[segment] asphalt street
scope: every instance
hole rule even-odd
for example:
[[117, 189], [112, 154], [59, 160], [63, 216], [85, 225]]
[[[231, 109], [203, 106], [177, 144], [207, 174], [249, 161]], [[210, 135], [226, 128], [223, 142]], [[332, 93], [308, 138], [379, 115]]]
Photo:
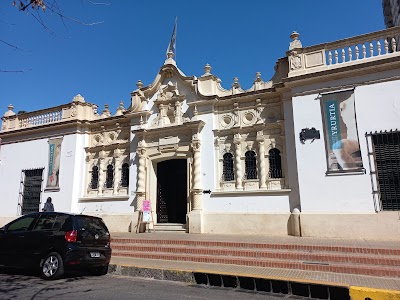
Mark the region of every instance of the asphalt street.
[[130, 299], [151, 300], [155, 299], [172, 300], [188, 299], [193, 300], [209, 299], [232, 300], [252, 299], [256, 300], [260, 299], [275, 300], [284, 298], [295, 299], [300, 298], [291, 298], [286, 295], [279, 296], [269, 295], [265, 293], [258, 293], [225, 288], [209, 287], [201, 285], [192, 285], [178, 282], [162, 281], [132, 277], [118, 276], [109, 274], [105, 276], [95, 277], [80, 273], [78, 274], [70, 274], [60, 280], [54, 281], [45, 281], [38, 277], [35, 273], [12, 270], [4, 270], [0, 269], [0, 300], [7, 300], [15, 299], [22, 300], [34, 300], [55, 299], [59, 300], [70, 299], [86, 300], [91, 299], [116, 299], [121, 300]]

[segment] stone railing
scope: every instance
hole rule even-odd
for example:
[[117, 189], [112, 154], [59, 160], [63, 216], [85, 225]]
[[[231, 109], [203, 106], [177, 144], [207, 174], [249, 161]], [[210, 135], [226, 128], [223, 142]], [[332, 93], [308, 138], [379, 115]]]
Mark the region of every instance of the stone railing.
[[18, 120], [18, 127], [21, 128], [29, 127], [51, 123], [57, 122], [62, 120], [62, 108], [55, 108], [55, 110], [52, 109], [44, 111], [45, 112], [40, 111], [31, 113], [26, 113], [15, 116]]
[[347, 66], [353, 64], [358, 64], [369, 61], [384, 59], [388, 57], [400, 56], [400, 44], [399, 46], [400, 27], [396, 27], [384, 30], [349, 38], [333, 42], [302, 48], [297, 34], [292, 36], [294, 46], [287, 52], [289, 60], [289, 77]]
[[[71, 103], [66, 104], [38, 111], [17, 114], [13, 112], [13, 106], [9, 104], [8, 110], [1, 119], [2, 123], [1, 132], [17, 130], [33, 127], [37, 127], [49, 124], [63, 123], [75, 120], [86, 120], [90, 121], [102, 118], [110, 117], [111, 115], [107, 105], [101, 114], [97, 114], [97, 105], [85, 102], [83, 97], [79, 95], [76, 95]], [[117, 111], [116, 115], [121, 115], [124, 109], [121, 103]]]

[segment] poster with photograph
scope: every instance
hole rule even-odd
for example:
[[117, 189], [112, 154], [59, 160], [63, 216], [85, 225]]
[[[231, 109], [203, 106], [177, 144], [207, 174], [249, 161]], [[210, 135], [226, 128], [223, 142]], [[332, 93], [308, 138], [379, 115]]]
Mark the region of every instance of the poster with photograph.
[[327, 158], [328, 172], [353, 171], [359, 170], [363, 168], [359, 141], [356, 120], [354, 90], [346, 91], [322, 95], [322, 109], [324, 124], [324, 132], [326, 144], [326, 154]]
[[58, 138], [56, 139], [52, 139], [48, 141], [49, 145], [49, 158], [47, 178], [46, 185], [46, 190], [59, 190], [59, 182], [60, 166], [61, 152], [61, 148], [62, 138]]

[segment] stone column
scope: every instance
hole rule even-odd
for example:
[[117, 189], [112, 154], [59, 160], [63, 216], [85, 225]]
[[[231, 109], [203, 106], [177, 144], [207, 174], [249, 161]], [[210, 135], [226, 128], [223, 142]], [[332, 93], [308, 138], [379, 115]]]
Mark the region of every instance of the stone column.
[[235, 167], [236, 171], [235, 175], [236, 183], [236, 189], [239, 190], [243, 190], [242, 173], [241, 154], [241, 138], [240, 134], [235, 134], [234, 141], [235, 147]]
[[192, 210], [202, 210], [202, 195], [201, 172], [201, 164], [200, 147], [201, 145], [200, 140], [196, 139], [198, 140], [193, 140], [191, 145], [193, 152], [193, 176], [192, 199], [193, 199], [192, 206]]
[[94, 154], [90, 153], [87, 153], [86, 156], [86, 180], [87, 186], [85, 190], [85, 195], [89, 194], [88, 193], [88, 191], [91, 187], [91, 182], [92, 178], [91, 173], [92, 175], [92, 169], [90, 168], [93, 157], [94, 159]]
[[282, 176], [284, 179], [284, 186], [281, 188], [285, 188], [288, 187], [288, 179], [286, 175], [287, 170], [287, 166], [286, 149], [286, 140], [284, 135], [281, 135], [280, 138], [281, 138], [282, 152], [281, 156], [282, 170]]
[[215, 167], [216, 168], [215, 172], [217, 175], [215, 178], [215, 184], [216, 190], [220, 190], [221, 188], [221, 177], [220, 156], [220, 152], [219, 154], [220, 147], [218, 139], [215, 141], [214, 148], [214, 154], [217, 160], [217, 163]]
[[139, 157], [139, 160], [137, 186], [136, 196], [137, 202], [137, 210], [142, 210], [143, 208], [143, 201], [145, 198], [145, 180], [146, 176], [145, 163], [145, 154], [146, 150], [143, 148], [139, 148], [136, 152]]
[[260, 183], [260, 189], [265, 189], [267, 188], [266, 181], [267, 175], [265, 159], [265, 141], [263, 136], [262, 135], [258, 135], [257, 137], [257, 141], [259, 145], [259, 155]]
[[116, 195], [119, 193], [118, 189], [121, 178], [121, 150], [117, 149], [114, 152], [114, 158], [115, 162], [114, 171], [114, 177], [113, 190], [113, 194]]
[[105, 160], [108, 154], [106, 151], [102, 150], [99, 154], [99, 158], [100, 162], [99, 167], [99, 174], [98, 191], [98, 195], [101, 196], [103, 195], [104, 183], [105, 183], [106, 175], [106, 164]]

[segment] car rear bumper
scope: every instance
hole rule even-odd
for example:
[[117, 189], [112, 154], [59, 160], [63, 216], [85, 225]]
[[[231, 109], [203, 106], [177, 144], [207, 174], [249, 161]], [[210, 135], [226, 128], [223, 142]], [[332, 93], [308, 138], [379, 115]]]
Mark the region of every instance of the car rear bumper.
[[98, 248], [99, 247], [92, 248], [70, 248], [67, 252], [64, 261], [64, 266], [67, 268], [78, 267], [80, 266], [85, 267], [96, 267], [108, 265], [110, 261], [112, 252], [111, 248], [106, 247]]

